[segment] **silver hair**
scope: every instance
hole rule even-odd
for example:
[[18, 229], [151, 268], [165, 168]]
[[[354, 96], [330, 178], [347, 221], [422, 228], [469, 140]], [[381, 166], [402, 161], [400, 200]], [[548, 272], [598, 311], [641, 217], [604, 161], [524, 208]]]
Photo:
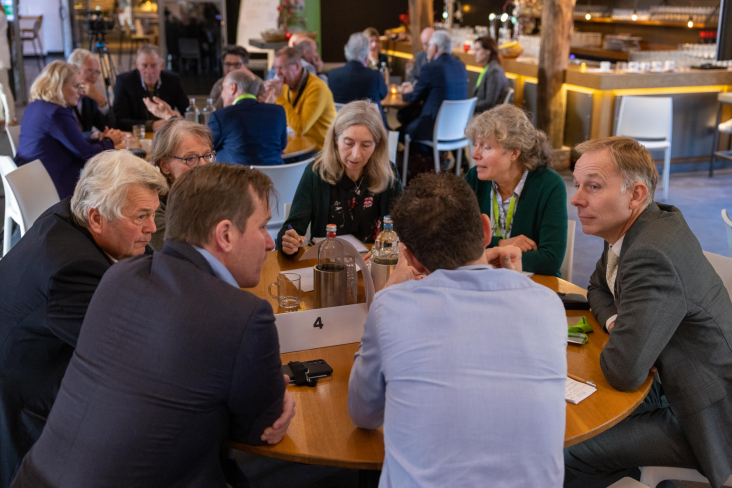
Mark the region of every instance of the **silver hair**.
[[452, 41], [451, 37], [449, 33], [443, 30], [439, 30], [434, 32], [429, 41], [429, 45], [434, 45], [438, 48], [439, 52], [452, 53]]
[[162, 59], [161, 51], [158, 46], [151, 44], [148, 43], [141, 45], [138, 49], [136, 53], [136, 59], [138, 59], [141, 55], [146, 54], [152, 54], [157, 55], [158, 59]]
[[239, 70], [234, 70], [225, 76], [224, 84], [231, 83], [235, 84], [239, 93], [246, 94], [257, 95], [259, 88], [259, 84], [258, 80], [254, 79], [246, 72]]
[[72, 214], [77, 223], [85, 227], [89, 226], [88, 216], [91, 209], [97, 209], [103, 218], [111, 222], [116, 221], [123, 218], [122, 210], [127, 204], [127, 196], [129, 188], [134, 185], [140, 185], [155, 191], [160, 195], [166, 194], [168, 190], [168, 185], [163, 175], [154, 167], [142, 159], [135, 156], [127, 150], [108, 150], [100, 153], [89, 160], [84, 167], [70, 203]]
[[82, 68], [85, 61], [89, 56], [94, 56], [89, 50], [81, 48], [76, 48], [71, 54], [68, 59], [68, 63], [72, 64], [80, 68]]
[[347, 43], [344, 47], [344, 51], [347, 61], [355, 61], [362, 62], [367, 58], [369, 51], [369, 46], [370, 42], [368, 37], [360, 32], [358, 33], [351, 34]]

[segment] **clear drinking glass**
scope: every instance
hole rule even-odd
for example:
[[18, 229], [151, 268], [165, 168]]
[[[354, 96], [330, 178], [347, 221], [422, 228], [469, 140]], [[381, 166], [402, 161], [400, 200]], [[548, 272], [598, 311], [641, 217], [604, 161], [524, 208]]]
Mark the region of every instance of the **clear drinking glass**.
[[145, 135], [145, 125], [143, 124], [139, 124], [137, 125], [133, 125], [132, 128], [132, 133], [136, 139], [144, 139]]
[[[280, 307], [289, 311], [297, 311], [300, 305], [301, 297], [301, 275], [294, 273], [280, 273], [277, 278], [277, 281], [269, 285], [268, 290], [271, 297], [276, 299]], [[276, 295], [272, 293], [272, 286], [277, 286], [278, 291]]]

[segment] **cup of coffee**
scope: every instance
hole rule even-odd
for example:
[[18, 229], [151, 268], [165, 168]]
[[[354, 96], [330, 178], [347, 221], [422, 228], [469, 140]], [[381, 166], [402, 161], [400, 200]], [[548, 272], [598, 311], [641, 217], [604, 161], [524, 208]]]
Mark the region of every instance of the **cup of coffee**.
[[[299, 274], [293, 273], [280, 273], [276, 282], [269, 284], [268, 291], [272, 298], [276, 299], [280, 307], [289, 311], [295, 311], [300, 307], [301, 297], [301, 278]], [[276, 286], [278, 291], [276, 295], [272, 293], [272, 286]]]

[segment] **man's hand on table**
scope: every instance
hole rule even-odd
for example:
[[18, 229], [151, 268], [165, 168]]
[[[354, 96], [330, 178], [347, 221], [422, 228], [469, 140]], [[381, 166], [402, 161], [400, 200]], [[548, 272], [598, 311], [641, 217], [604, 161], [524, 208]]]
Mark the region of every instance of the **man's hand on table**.
[[522, 264], [521, 255], [522, 251], [517, 247], [509, 245], [501, 247], [494, 247], [485, 250], [485, 255], [488, 262], [496, 268], [501, 268], [510, 269], [518, 272], [522, 272]]
[[[295, 401], [289, 391], [285, 390], [283, 402], [283, 411], [281, 416], [275, 421], [273, 425], [265, 429], [260, 439], [271, 445], [279, 443], [286, 434], [292, 419], [295, 414]], [[284, 380], [286, 387], [289, 383], [290, 379], [288, 375], [284, 375]]]

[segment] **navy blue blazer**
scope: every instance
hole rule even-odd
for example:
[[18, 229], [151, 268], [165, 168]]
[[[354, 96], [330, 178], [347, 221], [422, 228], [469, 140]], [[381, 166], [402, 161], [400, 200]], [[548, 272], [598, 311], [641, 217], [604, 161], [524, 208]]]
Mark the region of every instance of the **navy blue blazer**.
[[209, 126], [213, 133], [217, 161], [245, 165], [283, 165], [281, 154], [287, 146], [286, 116], [284, 108], [278, 105], [261, 103], [254, 99], [244, 99], [235, 104], [213, 112], [209, 121]]
[[[113, 108], [114, 115], [118, 129], [125, 131], [131, 131], [133, 125], [146, 123], [147, 109], [142, 99], [149, 96], [147, 90], [143, 86], [139, 71], [135, 69], [118, 75], [114, 89], [115, 98]], [[172, 109], [177, 109], [183, 116], [189, 102], [177, 74], [163, 70], [160, 75], [159, 97], [170, 105]]]
[[39, 158], [50, 175], [61, 200], [72, 195], [81, 170], [89, 158], [107, 149], [114, 149], [114, 143], [108, 138], [101, 141], [85, 139], [78, 127], [75, 116], [71, 108], [40, 100], [32, 102], [26, 107], [21, 124], [21, 132], [15, 161], [18, 167]]
[[387, 96], [387, 87], [385, 83], [384, 78], [379, 71], [368, 68], [358, 61], [348, 61], [343, 67], [331, 70], [328, 74], [328, 85], [332, 92], [335, 103], [347, 103], [358, 100], [368, 99], [379, 106], [379, 110], [383, 113], [381, 106], [381, 101]]
[[111, 107], [107, 114], [102, 114], [96, 101], [89, 97], [85, 96], [81, 98], [81, 110], [77, 111], [79, 116], [79, 120], [82, 126], [82, 130], [85, 135], [91, 132], [92, 127], [96, 127], [99, 131], [104, 131], [105, 127], [115, 128], [113, 113]]
[[406, 133], [414, 140], [432, 140], [435, 121], [443, 100], [463, 100], [467, 98], [468, 88], [467, 72], [464, 64], [458, 59], [448, 54], [443, 53], [434, 60], [424, 65], [421, 70], [418, 80], [413, 92], [403, 96], [404, 101], [409, 102], [411, 107], [424, 102], [421, 108], [420, 116], [409, 124], [406, 129]]
[[74, 355], [68, 367], [57, 398], [41, 437], [25, 458], [12, 487], [77, 487], [226, 487], [219, 454], [226, 440], [262, 445], [261, 435], [282, 413], [285, 386], [281, 370], [278, 335], [271, 306], [265, 301], [218, 278], [204, 257], [190, 245], [168, 239], [162, 252], [125, 259], [112, 266], [103, 278], [90, 303]]

